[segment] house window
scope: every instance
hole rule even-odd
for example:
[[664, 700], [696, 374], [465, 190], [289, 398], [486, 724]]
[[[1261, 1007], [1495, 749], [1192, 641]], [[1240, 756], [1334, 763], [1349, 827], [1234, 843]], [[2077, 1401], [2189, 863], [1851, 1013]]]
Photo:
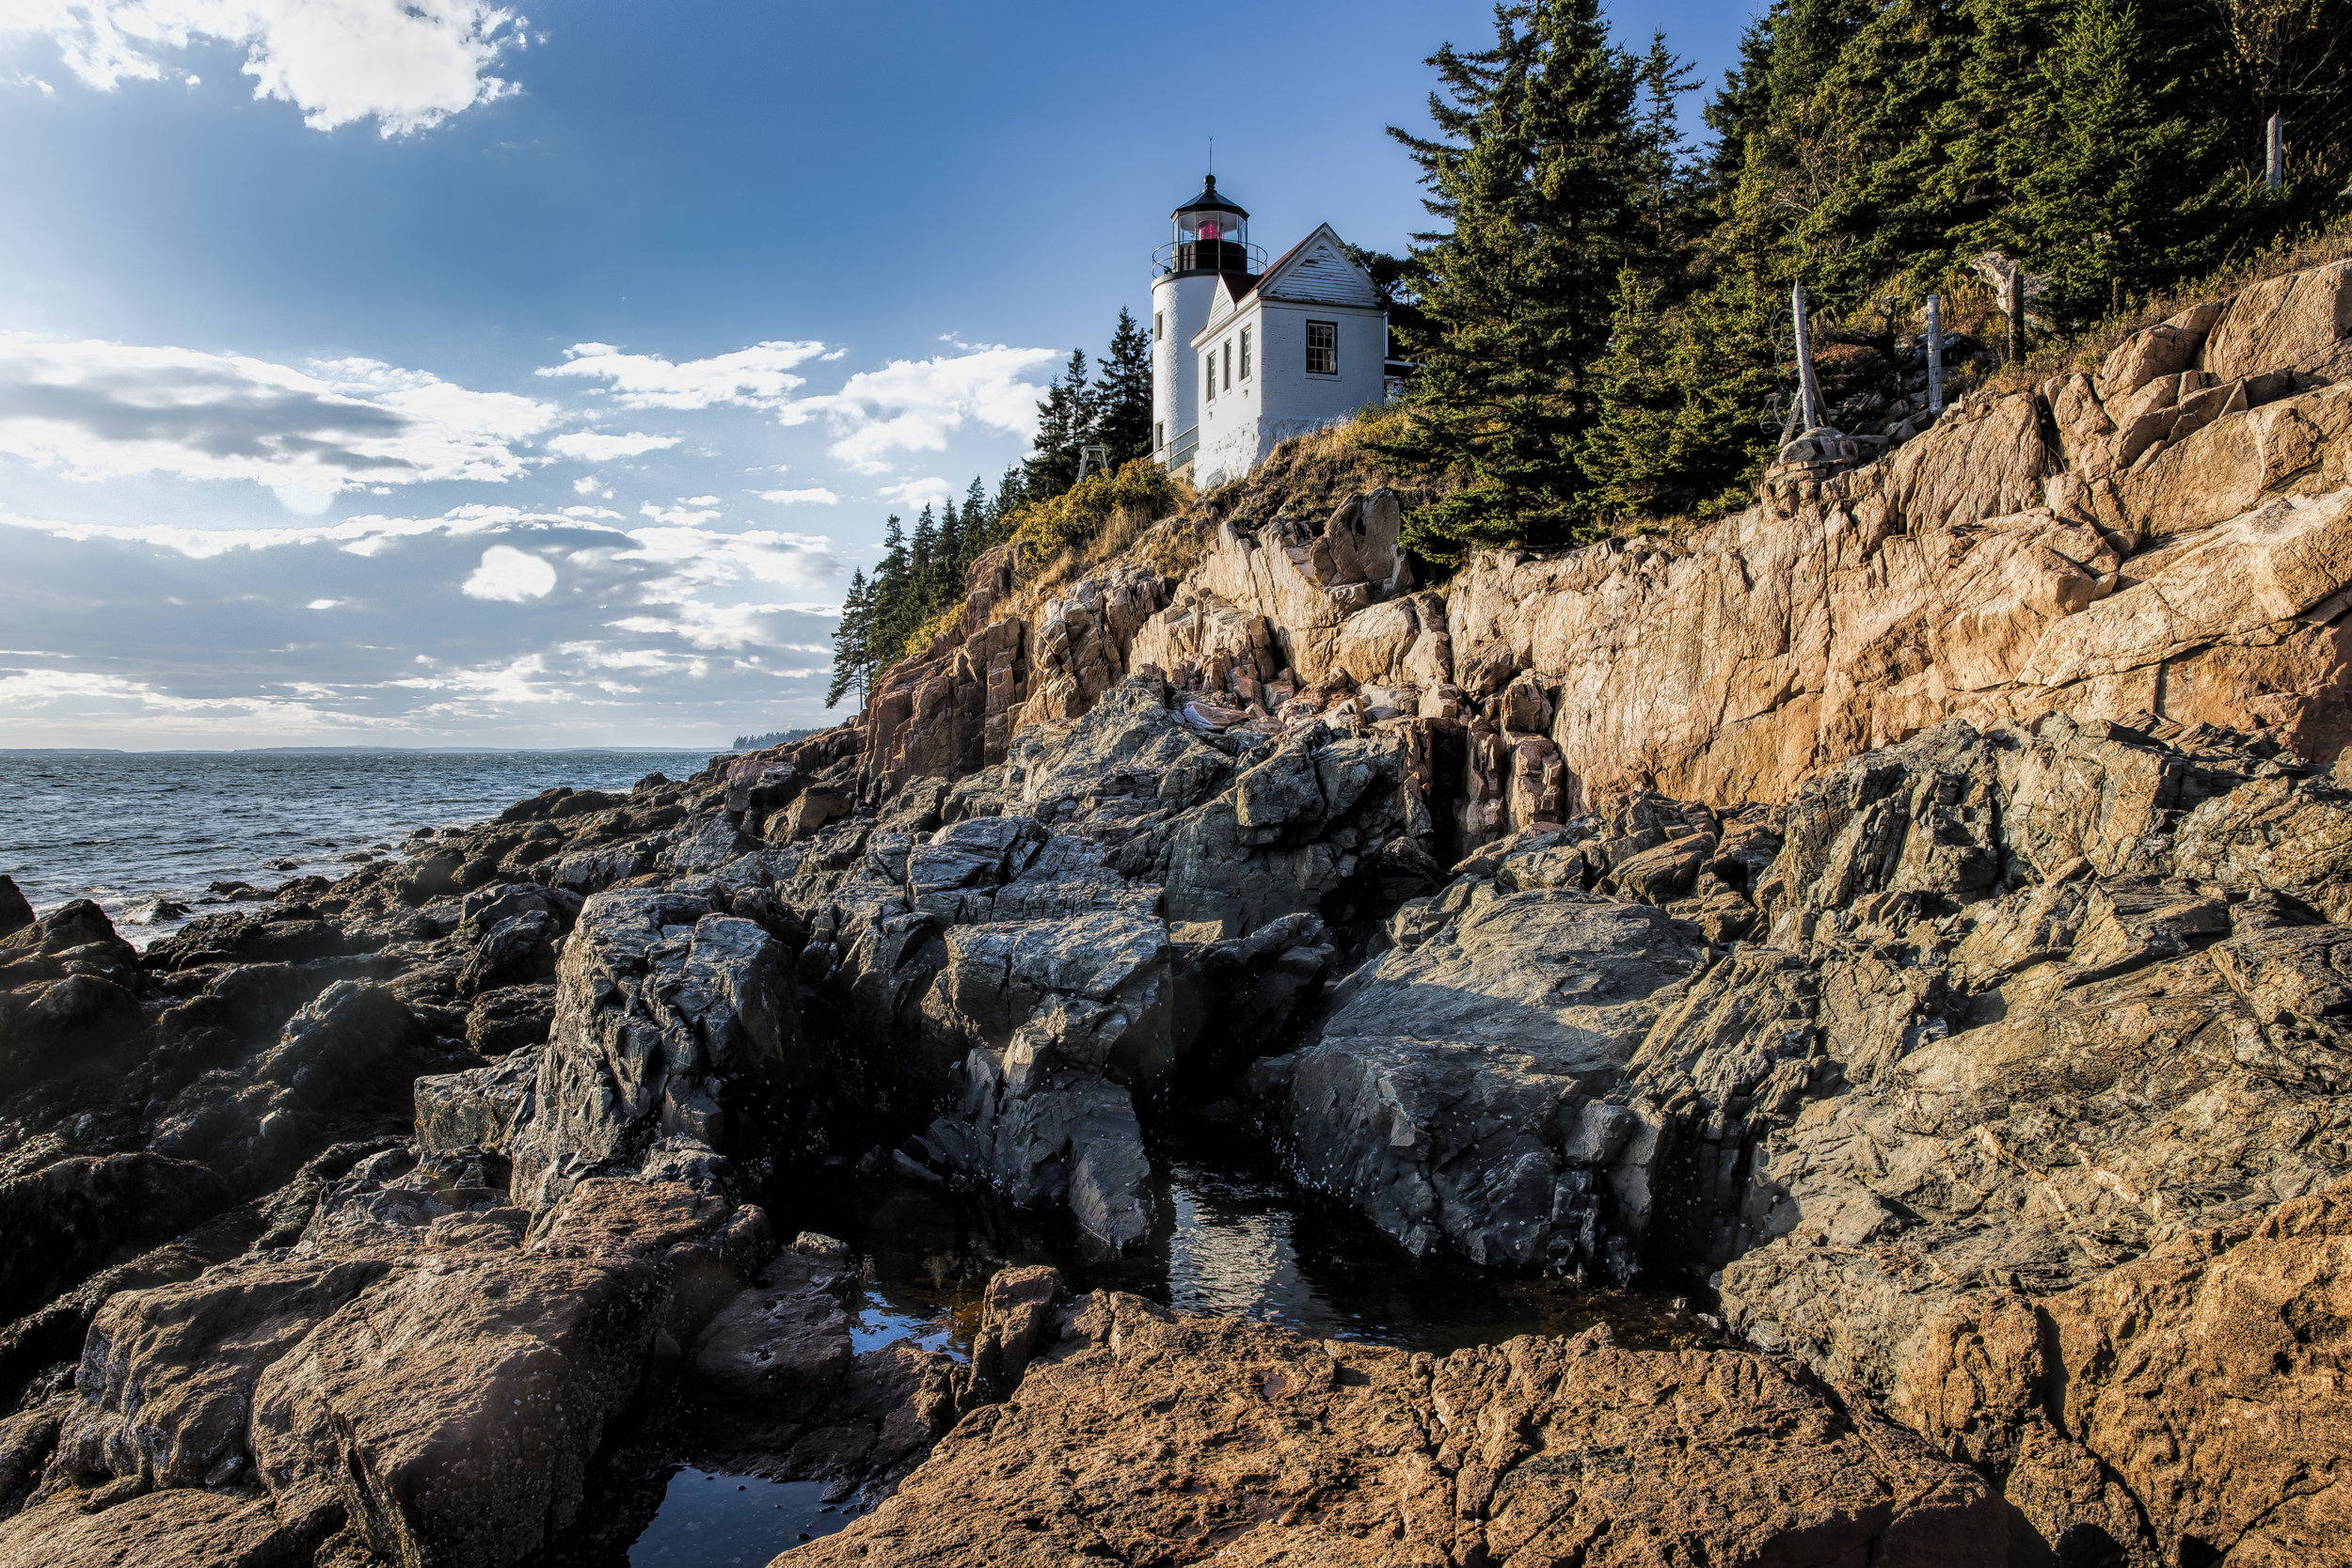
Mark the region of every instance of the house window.
[[1156, 420], [1153, 427], [1153, 445], [1154, 451], [1165, 446], [1164, 423]]
[[1252, 365], [1251, 343], [1251, 328], [1245, 326], [1240, 332], [1240, 378], [1246, 382], [1250, 378]]
[[1214, 401], [1216, 393], [1216, 356], [1215, 351], [1211, 351], [1205, 359], [1204, 378], [1205, 384], [1205, 394], [1208, 401]]
[[1227, 389], [1231, 389], [1232, 375], [1232, 340], [1227, 340], [1222, 346], [1224, 385]]
[[1154, 322], [1153, 341], [1160, 341], [1164, 337], [1164, 313], [1155, 311], [1154, 316]]
[[1312, 374], [1337, 374], [1337, 323], [1309, 320], [1306, 324], [1306, 372]]

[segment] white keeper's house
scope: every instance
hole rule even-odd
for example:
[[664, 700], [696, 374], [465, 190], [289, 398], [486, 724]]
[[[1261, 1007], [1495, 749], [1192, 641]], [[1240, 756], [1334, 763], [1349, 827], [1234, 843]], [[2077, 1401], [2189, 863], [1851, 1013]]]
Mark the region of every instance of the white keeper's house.
[[1248, 213], [1219, 195], [1212, 175], [1198, 197], [1172, 212], [1172, 241], [1155, 254], [1152, 303], [1154, 458], [1172, 471], [1190, 466], [1196, 483], [1205, 487], [1245, 475], [1280, 440], [1346, 418], [1387, 396], [1388, 330], [1386, 312], [1370, 275], [1353, 261], [1327, 223], [1271, 262], [1248, 240]]

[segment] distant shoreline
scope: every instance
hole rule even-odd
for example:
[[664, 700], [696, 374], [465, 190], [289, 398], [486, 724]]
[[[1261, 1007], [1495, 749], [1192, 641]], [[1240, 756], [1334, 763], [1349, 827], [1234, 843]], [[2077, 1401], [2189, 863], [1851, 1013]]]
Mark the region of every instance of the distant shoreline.
[[723, 743], [715, 746], [619, 745], [533, 747], [466, 746], [415, 747], [349, 746], [222, 748], [0, 747], [0, 756], [142, 755], [282, 755], [363, 754], [370, 755], [421, 754], [485, 755], [663, 752], [682, 754], [718, 754], [733, 749]]

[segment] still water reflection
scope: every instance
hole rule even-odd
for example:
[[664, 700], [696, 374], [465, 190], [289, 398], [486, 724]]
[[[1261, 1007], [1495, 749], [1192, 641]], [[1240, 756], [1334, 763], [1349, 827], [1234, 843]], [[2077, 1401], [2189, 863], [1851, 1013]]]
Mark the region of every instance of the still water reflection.
[[[1156, 1150], [1162, 1227], [1146, 1251], [1118, 1259], [1089, 1251], [1066, 1221], [1009, 1211], [985, 1198], [899, 1177], [858, 1179], [839, 1166], [781, 1178], [761, 1196], [782, 1235], [815, 1229], [842, 1238], [865, 1259], [868, 1278], [851, 1335], [859, 1352], [904, 1339], [963, 1357], [987, 1276], [1008, 1264], [1050, 1263], [1061, 1269], [1073, 1291], [1126, 1290], [1188, 1313], [1236, 1315], [1284, 1324], [1315, 1338], [1373, 1341], [1439, 1354], [1522, 1334], [1570, 1334], [1607, 1321], [1625, 1343], [1674, 1346], [1699, 1338], [1695, 1323], [1661, 1297], [1505, 1275], [1450, 1258], [1415, 1261], [1352, 1210], [1289, 1181], [1260, 1141], [1243, 1130], [1200, 1123], [1163, 1135]], [[691, 1413], [637, 1436], [640, 1499], [631, 1511], [610, 1511], [594, 1547], [581, 1537], [548, 1554], [548, 1568], [747, 1568], [850, 1522], [852, 1502], [825, 1503], [820, 1481], [779, 1482], [730, 1472], [725, 1457], [694, 1451]]]

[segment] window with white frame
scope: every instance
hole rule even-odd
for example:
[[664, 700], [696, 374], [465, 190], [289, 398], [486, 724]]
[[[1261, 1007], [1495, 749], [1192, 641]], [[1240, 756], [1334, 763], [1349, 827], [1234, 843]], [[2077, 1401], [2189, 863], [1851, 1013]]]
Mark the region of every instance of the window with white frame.
[[1204, 378], [1205, 395], [1208, 401], [1214, 401], [1216, 393], [1216, 355], [1213, 349], [1204, 358]]
[[1155, 421], [1153, 427], [1153, 435], [1152, 443], [1154, 450], [1165, 447], [1164, 423], [1160, 421]]
[[1337, 372], [1337, 322], [1309, 320], [1306, 324], [1306, 372], [1312, 374], [1335, 375]]
[[1233, 365], [1232, 347], [1232, 341], [1229, 339], [1222, 344], [1223, 372], [1224, 387], [1229, 390], [1232, 385]]
[[1158, 341], [1164, 338], [1164, 312], [1154, 311], [1154, 320], [1153, 341]]
[[1244, 325], [1239, 334], [1240, 358], [1239, 375], [1245, 383], [1250, 378], [1252, 366], [1251, 328]]

